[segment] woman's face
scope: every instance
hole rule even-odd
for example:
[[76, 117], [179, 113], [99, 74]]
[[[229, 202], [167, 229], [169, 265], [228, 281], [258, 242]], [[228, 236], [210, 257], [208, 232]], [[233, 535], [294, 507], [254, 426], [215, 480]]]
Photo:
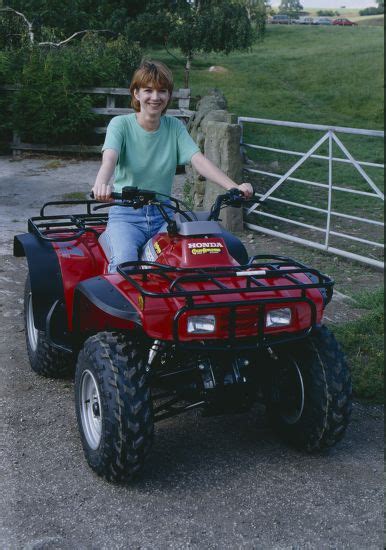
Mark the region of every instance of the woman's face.
[[148, 86], [134, 90], [135, 98], [139, 101], [140, 105], [140, 112], [153, 116], [161, 115], [163, 111], [167, 106], [170, 96], [169, 92], [166, 88], [162, 89], [157, 89], [151, 83]]

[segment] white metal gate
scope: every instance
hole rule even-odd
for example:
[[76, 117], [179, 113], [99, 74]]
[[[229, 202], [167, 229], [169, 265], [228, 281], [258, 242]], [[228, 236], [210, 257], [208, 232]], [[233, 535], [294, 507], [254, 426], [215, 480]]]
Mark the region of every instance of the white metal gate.
[[[385, 244], [373, 240], [332, 230], [331, 225], [332, 216], [372, 225], [384, 227], [384, 222], [368, 217], [360, 217], [332, 210], [332, 192], [351, 193], [384, 201], [384, 194], [365, 171], [365, 166], [384, 170], [384, 164], [357, 160], [342, 142], [337, 134], [346, 134], [384, 138], [384, 132], [380, 131], [310, 124], [246, 117], [238, 117], [238, 123], [243, 129], [241, 145], [244, 151], [249, 148], [289, 155], [300, 157], [283, 175], [245, 165], [244, 167], [247, 172], [259, 174], [278, 180], [265, 193], [256, 193], [260, 200], [247, 210], [247, 214], [254, 213], [259, 216], [264, 216], [315, 231], [324, 233], [324, 244], [308, 239], [302, 238], [251, 223], [245, 224], [248, 228], [306, 245], [369, 264], [384, 269], [384, 263], [377, 259], [331, 246], [330, 241], [331, 236], [340, 237], [348, 240], [383, 249]], [[308, 151], [304, 152], [246, 143], [243, 137], [245, 123], [296, 128], [324, 132], [323, 136], [314, 143]], [[301, 183], [326, 189], [328, 193], [326, 209], [272, 196], [286, 181]], [[274, 201], [326, 215], [325, 227], [320, 227], [260, 210], [261, 204], [268, 200]], [[365, 191], [343, 186], [334, 185], [333, 178], [333, 163], [347, 163], [352, 165], [369, 186], [369, 190]], [[328, 161], [328, 184], [294, 177], [294, 172], [304, 164], [309, 158], [320, 159]], [[343, 158], [333, 156], [333, 143], [345, 154]], [[328, 155], [317, 154], [317, 150], [326, 142], [328, 145]]]

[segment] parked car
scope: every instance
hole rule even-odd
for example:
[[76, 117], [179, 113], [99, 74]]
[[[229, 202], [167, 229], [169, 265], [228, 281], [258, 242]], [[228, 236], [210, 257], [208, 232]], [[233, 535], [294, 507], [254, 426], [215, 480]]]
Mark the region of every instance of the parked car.
[[302, 16], [295, 20], [294, 19], [294, 23], [298, 24], [307, 25], [311, 25], [313, 22], [314, 21], [312, 17], [304, 16]]
[[272, 17], [271, 23], [274, 24], [285, 24], [287, 25], [292, 23], [292, 22], [291, 18], [287, 15], [276, 15]]
[[334, 25], [345, 26], [357, 26], [357, 22], [353, 22], [346, 18], [339, 18], [334, 20], [333, 20], [332, 24]]
[[313, 22], [314, 25], [330, 25], [332, 24], [332, 20], [330, 18], [326, 17], [320, 17], [316, 19]]

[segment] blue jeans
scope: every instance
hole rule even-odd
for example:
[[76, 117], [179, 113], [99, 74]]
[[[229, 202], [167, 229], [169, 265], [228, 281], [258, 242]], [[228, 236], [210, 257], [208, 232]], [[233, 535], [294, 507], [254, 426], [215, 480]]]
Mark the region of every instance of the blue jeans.
[[137, 261], [140, 250], [151, 237], [158, 233], [165, 221], [156, 206], [150, 205], [136, 210], [131, 207], [115, 206], [110, 208], [108, 221], [106, 231], [107, 240], [111, 251], [108, 273], [115, 273], [118, 265], [124, 262], [131, 261]]

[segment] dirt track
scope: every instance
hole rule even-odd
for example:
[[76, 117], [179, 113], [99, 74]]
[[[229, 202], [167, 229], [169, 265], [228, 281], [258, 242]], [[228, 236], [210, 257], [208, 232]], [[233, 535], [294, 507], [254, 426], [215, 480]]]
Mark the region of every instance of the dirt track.
[[[4, 431], [1, 459], [2, 490], [1, 497], [2, 523], [1, 548], [67, 549], [134, 548], [148, 549], [305, 548], [383, 548], [383, 412], [382, 408], [355, 404], [353, 418], [345, 440], [325, 456], [307, 456], [287, 448], [276, 439], [267, 426], [263, 415], [257, 409], [246, 415], [204, 418], [193, 412], [157, 425], [155, 446], [143, 479], [130, 486], [113, 486], [97, 478], [85, 464], [75, 421], [72, 380], [56, 381], [40, 378], [30, 371], [25, 351], [22, 317], [22, 291], [26, 270], [25, 261], [11, 257], [12, 236], [18, 232], [25, 232], [25, 217], [35, 214], [44, 200], [55, 200], [74, 192], [88, 190], [99, 165], [94, 161], [57, 163], [48, 159], [10, 162], [8, 158], [0, 158], [1, 222], [4, 228], [0, 242], [0, 316], [1, 400]], [[342, 297], [327, 314], [334, 320], [360, 314]], [[245, 237], [250, 248], [258, 246], [259, 240]], [[269, 240], [269, 249], [280, 244]], [[340, 288], [344, 295], [346, 288], [342, 282]]]

